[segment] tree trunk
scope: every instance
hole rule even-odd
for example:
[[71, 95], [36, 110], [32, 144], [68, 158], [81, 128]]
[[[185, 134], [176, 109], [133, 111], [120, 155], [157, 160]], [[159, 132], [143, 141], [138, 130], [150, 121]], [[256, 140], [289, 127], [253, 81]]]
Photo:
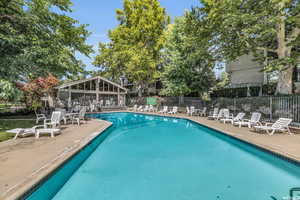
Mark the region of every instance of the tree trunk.
[[[288, 45], [286, 39], [286, 26], [284, 14], [283, 12], [279, 17], [280, 21], [278, 25], [277, 26], [277, 37], [278, 47], [277, 51], [278, 57], [279, 59], [283, 59], [291, 56], [291, 47], [288, 47]], [[280, 71], [280, 72], [276, 90], [276, 94], [292, 94], [292, 84], [293, 70], [293, 66], [289, 65], [291, 66], [282, 66], [284, 70]], [[280, 9], [284, 8], [284, 2], [280, 2]]]
[[142, 86], [143, 85], [139, 84], [137, 90], [138, 88], [138, 97], [141, 98], [142, 96]]
[[277, 82], [276, 94], [292, 94], [292, 87], [293, 85], [292, 80], [293, 72], [293, 68], [291, 65], [289, 68], [285, 70], [280, 72], [278, 83]]

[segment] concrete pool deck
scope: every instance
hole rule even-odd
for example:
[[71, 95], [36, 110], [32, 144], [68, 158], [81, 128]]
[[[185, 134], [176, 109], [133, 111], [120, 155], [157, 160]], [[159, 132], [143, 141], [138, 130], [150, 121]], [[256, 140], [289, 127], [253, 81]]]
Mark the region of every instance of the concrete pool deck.
[[92, 119], [85, 124], [81, 124], [81, 126], [73, 125], [62, 125], [62, 133], [52, 139], [49, 135], [35, 139], [34, 137], [20, 138], [14, 140], [10, 140], [0, 143], [0, 199], [14, 199], [29, 189], [58, 166], [88, 143], [91, 140], [112, 124], [112, 123], [100, 120]]
[[[92, 119], [86, 124], [80, 126], [72, 125], [63, 126], [62, 134], [54, 138], [48, 136], [37, 139], [33, 137], [25, 138], [21, 138], [0, 143], [0, 199], [14, 199], [34, 185], [46, 175], [83, 147], [97, 135], [111, 125], [111, 123], [104, 121]], [[212, 120], [208, 120], [204, 117], [190, 117], [185, 114], [169, 115], [163, 115], [155, 113], [141, 113], [163, 116], [185, 118], [207, 126], [244, 141], [254, 144], [258, 146], [289, 158], [300, 163], [300, 135], [276, 134], [272, 136], [265, 134], [260, 134], [252, 131], [247, 128], [241, 128], [235, 127], [230, 124], [225, 124]]]

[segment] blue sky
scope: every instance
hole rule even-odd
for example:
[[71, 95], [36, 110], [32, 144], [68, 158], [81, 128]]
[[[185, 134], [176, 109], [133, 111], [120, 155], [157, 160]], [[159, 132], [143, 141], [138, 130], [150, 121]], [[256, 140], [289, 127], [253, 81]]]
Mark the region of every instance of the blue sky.
[[[91, 70], [95, 69], [91, 63], [93, 61], [93, 57], [98, 53], [98, 43], [108, 41], [107, 34], [108, 30], [112, 29], [118, 25], [118, 21], [116, 19], [115, 11], [118, 7], [122, 9], [123, 0], [81, 0], [73, 1], [74, 5], [73, 8], [74, 12], [70, 16], [78, 20], [82, 24], [89, 24], [88, 30], [93, 34], [88, 38], [88, 44], [93, 45], [96, 53], [89, 58], [81, 55], [77, 55], [87, 66], [87, 70]], [[159, 0], [162, 6], [162, 7], [166, 8], [168, 14], [173, 18], [177, 16], [183, 16], [184, 10], [189, 9], [193, 6], [200, 5], [199, 0]]]

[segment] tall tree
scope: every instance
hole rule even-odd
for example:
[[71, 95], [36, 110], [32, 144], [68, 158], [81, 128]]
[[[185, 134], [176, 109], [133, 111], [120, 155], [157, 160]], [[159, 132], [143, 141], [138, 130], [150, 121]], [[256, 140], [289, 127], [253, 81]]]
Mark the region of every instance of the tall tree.
[[158, 0], [124, 0], [123, 10], [117, 10], [117, 18], [119, 21], [119, 26], [113, 30], [109, 31], [110, 42], [106, 44], [100, 43], [99, 49], [100, 53], [96, 58], [94, 64], [101, 67], [105, 71], [111, 74], [114, 79], [119, 79], [120, 75], [124, 75], [140, 89], [139, 95], [141, 95], [141, 91], [148, 88], [149, 83], [154, 82], [159, 75], [158, 69], [161, 62], [161, 53], [165, 40], [164, 32], [169, 21], [169, 18], [166, 13], [165, 9], [161, 7]]
[[[265, 70], [271, 71], [275, 70], [280, 71], [277, 88], [277, 93], [286, 94], [292, 93], [292, 76], [294, 68], [300, 53], [300, 1], [296, 0], [262, 0], [258, 1], [254, 0], [202, 0], [203, 7], [192, 9], [191, 15], [201, 21], [206, 21], [206, 30], [210, 30], [214, 36], [214, 43], [213, 47], [216, 49], [216, 53], [220, 53], [226, 61], [236, 60], [239, 56], [250, 53], [253, 53], [262, 64], [265, 63]], [[263, 53], [263, 50], [275, 53], [275, 56], [269, 56]], [[270, 62], [265, 62], [267, 60]]]
[[200, 37], [192, 24], [187, 24], [187, 16], [181, 18], [177, 18], [172, 26], [169, 26], [169, 30], [167, 36], [166, 46], [164, 50], [165, 60], [165, 67], [162, 76], [162, 80], [164, 87], [161, 94], [175, 96], [183, 96], [190, 93], [198, 93], [200, 96], [208, 92], [215, 82], [215, 77], [213, 71], [213, 69], [215, 62], [211, 52], [209, 50], [209, 43], [206, 37]]
[[75, 52], [79, 52], [88, 56], [92, 50], [90, 46], [85, 43], [89, 33], [86, 29], [86, 25], [81, 25], [75, 20], [66, 15], [73, 10], [70, 8], [72, 4], [70, 0], [51, 1], [49, 0], [1, 0], [0, 6], [0, 78], [8, 80], [13, 80], [30, 77], [37, 77], [41, 75], [45, 75], [49, 72], [60, 77], [70, 74], [76, 73], [83, 70], [84, 65], [75, 56]]

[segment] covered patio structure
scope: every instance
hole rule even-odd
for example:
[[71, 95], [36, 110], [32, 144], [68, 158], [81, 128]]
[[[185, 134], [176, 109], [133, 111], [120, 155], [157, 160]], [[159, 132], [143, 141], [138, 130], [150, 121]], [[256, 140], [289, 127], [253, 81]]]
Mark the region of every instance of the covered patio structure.
[[70, 108], [76, 106], [74, 105], [86, 106], [90, 107], [91, 106], [104, 108], [105, 107], [121, 107], [125, 106], [126, 99], [127, 89], [118, 84], [108, 80], [105, 78], [98, 76], [96, 76], [91, 78], [75, 81], [65, 83], [56, 88], [58, 89], [57, 98], [60, 104], [62, 104], [66, 107]]

